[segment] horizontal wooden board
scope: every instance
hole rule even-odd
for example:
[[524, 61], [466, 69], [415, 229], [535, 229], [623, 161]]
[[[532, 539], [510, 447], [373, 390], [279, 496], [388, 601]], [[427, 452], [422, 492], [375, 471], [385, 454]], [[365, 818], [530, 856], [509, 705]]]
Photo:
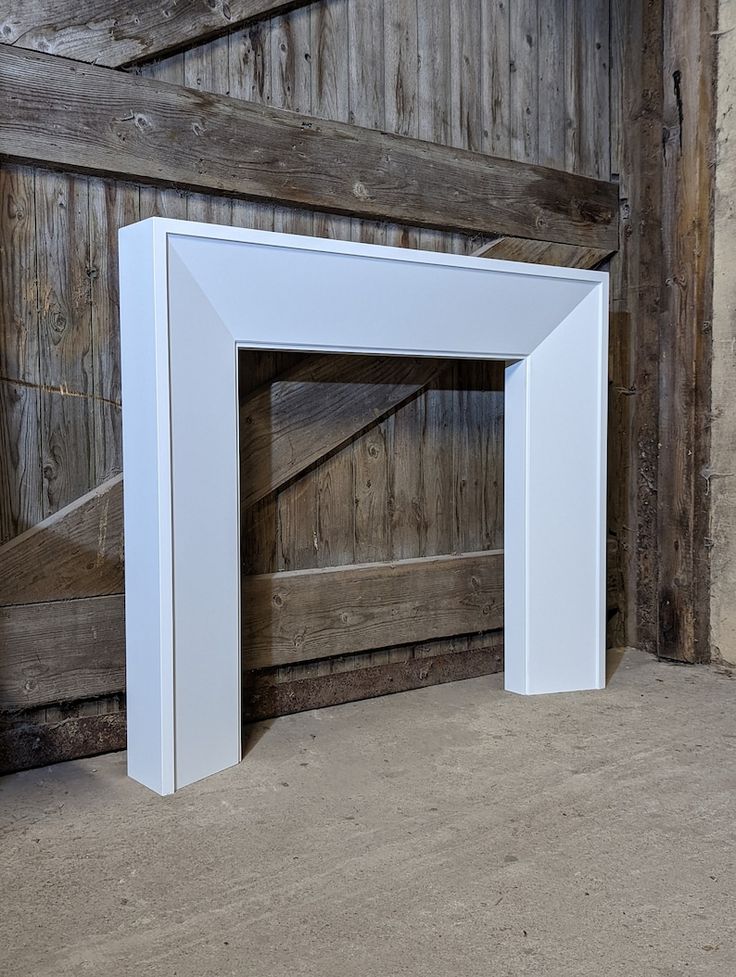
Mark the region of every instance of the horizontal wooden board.
[[[345, 661], [345, 669], [318, 677], [275, 680], [274, 669], [244, 675], [243, 719], [246, 723], [383, 695], [496, 673], [503, 670], [503, 641], [501, 632], [496, 631], [456, 640], [451, 651], [433, 655], [431, 645], [415, 649], [403, 660], [365, 666], [362, 661], [369, 655], [359, 655]], [[19, 770], [125, 749], [126, 741], [126, 716], [123, 702], [114, 713], [102, 713], [108, 699], [69, 704], [58, 709], [59, 717], [51, 721], [43, 717], [51, 710], [38, 708], [0, 716], [0, 775]], [[99, 714], [67, 716], [63, 713], [95, 708], [96, 703], [101, 710]], [[243, 740], [247, 751], [251, 731], [246, 727]]]
[[614, 253], [613, 249], [592, 248], [512, 237], [501, 237], [475, 251], [475, 256], [480, 257], [583, 269], [595, 269]]
[[400, 357], [360, 357], [345, 355], [318, 355], [306, 359], [247, 397], [240, 411], [241, 449], [241, 488], [243, 506], [251, 505], [284, 484], [379, 420], [422, 389], [439, 375], [446, 363], [432, 359], [417, 360]]
[[481, 553], [268, 574], [246, 577], [243, 582], [243, 643], [244, 667], [248, 669], [315, 659], [459, 634], [492, 630], [503, 625], [503, 555], [499, 550]]
[[421, 226], [476, 233], [494, 233], [607, 249], [617, 248], [618, 189], [614, 184], [526, 163], [494, 158], [343, 123], [331, 122], [226, 97], [214, 95], [48, 55], [0, 46], [0, 151], [5, 157], [55, 167], [259, 199], [269, 199], [334, 213], [393, 220]]
[[244, 720], [256, 721], [378, 696], [496, 673], [503, 670], [503, 635], [499, 630], [463, 639], [464, 646], [447, 653], [425, 657], [413, 657], [403, 661], [392, 661], [291, 681], [272, 682], [264, 673], [250, 673], [245, 676], [243, 692]]
[[59, 762], [125, 749], [126, 741], [126, 717], [124, 711], [112, 714], [69, 718], [55, 722], [14, 722], [0, 725], [0, 775]]
[[7, 0], [0, 12], [0, 35], [4, 42], [21, 48], [38, 50], [86, 62], [115, 67], [127, 66], [193, 46], [251, 21], [302, 6], [312, 0], [187, 0], [183, 2], [130, 0]]
[[[493, 630], [502, 626], [502, 553], [486, 552], [477, 554], [255, 576], [244, 578], [245, 600], [243, 669], [245, 673], [270, 666], [395, 646], [408, 642], [430, 641], [438, 637]], [[119, 693], [124, 690], [124, 598], [120, 595], [0, 608], [0, 710], [16, 710]], [[256, 681], [263, 701], [253, 715], [266, 708], [265, 702], [280, 702], [286, 693], [264, 692], [263, 674]], [[609, 607], [615, 606], [615, 583], [609, 579]], [[315, 687], [325, 678], [314, 678]], [[253, 680], [246, 674], [246, 686]], [[312, 689], [309, 701], [318, 693]]]
[[122, 475], [118, 475], [14, 539], [0, 547], [0, 606], [62, 600], [76, 597], [118, 594], [123, 591], [123, 540]]
[[2, 653], [0, 664], [0, 710], [24, 709], [37, 705], [92, 697], [123, 690], [125, 683], [124, 662], [125, 656], [124, 599], [121, 595], [0, 608], [0, 646]]

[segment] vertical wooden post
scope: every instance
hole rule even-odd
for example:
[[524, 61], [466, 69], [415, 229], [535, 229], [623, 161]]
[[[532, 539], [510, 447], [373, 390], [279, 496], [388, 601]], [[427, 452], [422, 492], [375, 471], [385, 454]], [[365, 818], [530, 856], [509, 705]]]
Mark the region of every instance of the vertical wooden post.
[[665, 0], [663, 12], [663, 206], [662, 210], [663, 312], [660, 324], [659, 362], [660, 450], [657, 501], [659, 552], [658, 609], [658, 656], [679, 661], [701, 661], [709, 659], [708, 459], [711, 350], [713, 148], [714, 144], [716, 0]]
[[658, 414], [658, 334], [661, 302], [662, 108], [662, 0], [611, 0], [612, 104], [620, 109], [613, 116], [611, 173], [619, 176], [621, 210], [620, 249], [611, 262], [612, 292], [609, 416], [609, 532], [619, 548], [623, 588], [619, 604], [627, 609], [622, 638], [626, 644], [656, 653], [658, 644], [657, 611], [658, 552], [657, 521]]

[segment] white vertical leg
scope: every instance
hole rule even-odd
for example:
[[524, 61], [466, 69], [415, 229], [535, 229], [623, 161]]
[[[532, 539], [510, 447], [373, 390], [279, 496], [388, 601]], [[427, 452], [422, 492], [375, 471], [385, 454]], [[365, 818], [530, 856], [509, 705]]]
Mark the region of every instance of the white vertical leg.
[[529, 360], [525, 359], [507, 365], [505, 373], [504, 436], [504, 661], [505, 689], [522, 693], [527, 691], [528, 645], [528, 596], [527, 591], [528, 543], [528, 453], [529, 449], [528, 426]]
[[[237, 353], [234, 341], [178, 253], [174, 241], [169, 245], [171, 364], [174, 601], [175, 649], [175, 775], [177, 789], [240, 762], [241, 756], [240, 559], [240, 521]], [[216, 377], [203, 398], [201, 394], [202, 377]]]
[[506, 689], [525, 694], [602, 688], [605, 680], [605, 561], [606, 335], [600, 332], [600, 302], [606, 299], [602, 289], [587, 297], [525, 360], [509, 365], [506, 372], [505, 521], [505, 625]]
[[126, 684], [128, 775], [157, 792], [165, 795], [175, 790], [174, 698], [174, 641], [169, 380], [168, 307], [165, 234], [154, 221], [123, 228], [120, 233], [121, 287], [121, 332], [122, 394], [125, 410], [123, 429], [126, 619]]
[[[146, 221], [121, 232], [121, 333], [124, 416], [126, 641], [129, 776], [164, 795], [240, 761], [240, 607], [237, 364], [234, 340], [169, 244], [162, 225]], [[202, 377], [217, 377], [206, 397], [199, 396]]]

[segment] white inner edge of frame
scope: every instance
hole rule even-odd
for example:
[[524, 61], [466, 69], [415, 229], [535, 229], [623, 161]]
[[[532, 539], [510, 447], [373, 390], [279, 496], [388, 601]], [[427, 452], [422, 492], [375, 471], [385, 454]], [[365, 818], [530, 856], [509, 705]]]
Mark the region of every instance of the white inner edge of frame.
[[603, 273], [472, 258], [155, 218], [121, 229], [120, 246], [125, 527], [128, 768], [131, 777], [164, 795], [241, 760], [240, 527], [237, 354], [240, 348], [254, 348], [501, 360], [506, 362], [504, 445], [505, 689], [523, 694], [602, 688], [605, 680], [605, 518], [608, 276]]

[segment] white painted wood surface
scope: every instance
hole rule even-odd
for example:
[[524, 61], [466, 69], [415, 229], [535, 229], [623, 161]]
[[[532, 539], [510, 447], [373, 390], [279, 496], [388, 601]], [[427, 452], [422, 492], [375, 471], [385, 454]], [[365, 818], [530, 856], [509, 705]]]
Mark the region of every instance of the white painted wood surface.
[[608, 275], [601, 273], [431, 253], [154, 218], [120, 230], [125, 502], [127, 667], [129, 775], [164, 795], [239, 761], [241, 755], [237, 349], [246, 347], [440, 357], [485, 358], [507, 360], [505, 440], [505, 682], [508, 690], [524, 694], [599, 688], [604, 685], [606, 392]]

